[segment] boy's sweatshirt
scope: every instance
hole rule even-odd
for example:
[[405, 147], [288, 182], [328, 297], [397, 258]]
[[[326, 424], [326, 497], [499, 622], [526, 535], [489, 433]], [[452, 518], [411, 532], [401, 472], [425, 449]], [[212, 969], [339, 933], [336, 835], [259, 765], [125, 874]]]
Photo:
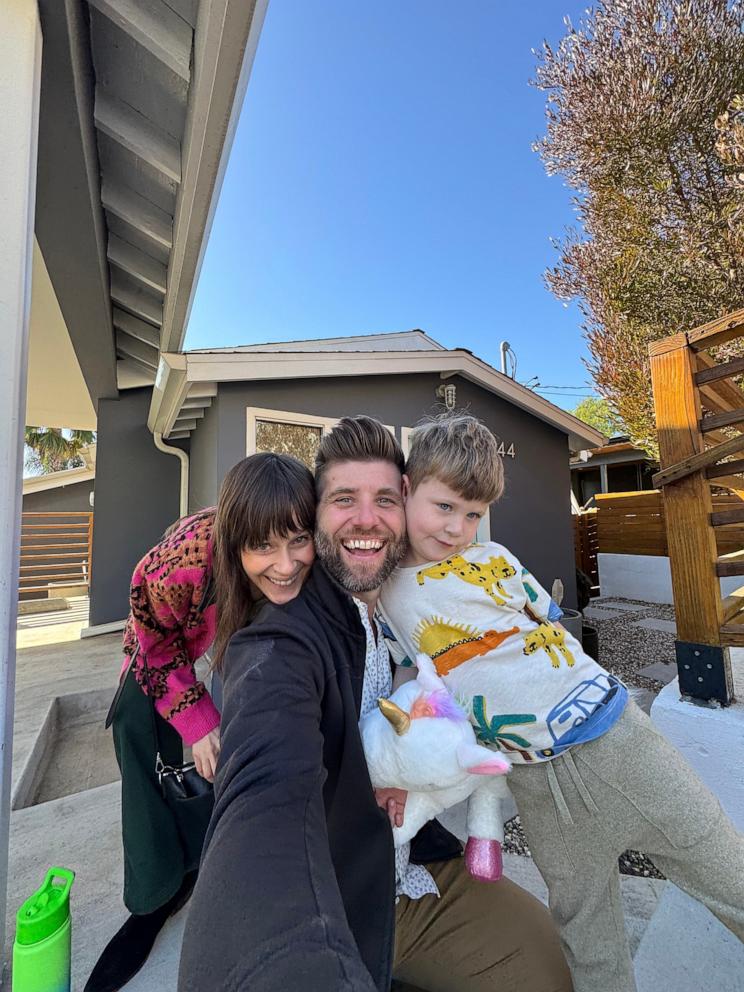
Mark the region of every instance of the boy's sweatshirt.
[[551, 597], [508, 549], [491, 542], [473, 545], [441, 562], [397, 568], [381, 589], [381, 613], [392, 633], [391, 652], [397, 664], [411, 664], [417, 652], [429, 654], [451, 692], [470, 715], [480, 742], [508, 752], [515, 762], [547, 761], [576, 744], [601, 736], [618, 720], [627, 700], [627, 689], [586, 654], [572, 634], [548, 621]]

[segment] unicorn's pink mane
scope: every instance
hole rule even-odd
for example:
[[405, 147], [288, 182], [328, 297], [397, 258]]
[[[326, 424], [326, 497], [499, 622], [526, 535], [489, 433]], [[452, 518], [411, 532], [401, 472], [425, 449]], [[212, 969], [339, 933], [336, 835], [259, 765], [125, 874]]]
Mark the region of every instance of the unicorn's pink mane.
[[415, 700], [410, 711], [410, 717], [414, 719], [424, 717], [444, 718], [459, 721], [467, 721], [467, 715], [446, 689], [439, 689], [429, 693], [424, 693]]

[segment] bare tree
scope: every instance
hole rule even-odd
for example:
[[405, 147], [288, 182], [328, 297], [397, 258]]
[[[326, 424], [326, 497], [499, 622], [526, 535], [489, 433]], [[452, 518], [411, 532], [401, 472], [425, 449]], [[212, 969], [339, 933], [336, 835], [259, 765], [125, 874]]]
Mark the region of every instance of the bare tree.
[[742, 0], [600, 0], [575, 27], [566, 20], [567, 33], [555, 50], [545, 42], [540, 52], [534, 85], [547, 94], [547, 134], [535, 145], [549, 174], [561, 174], [576, 193], [574, 202], [581, 229], [570, 229], [555, 244], [560, 254], [557, 265], [546, 273], [547, 284], [559, 299], [578, 299], [591, 356], [588, 366], [599, 391], [619, 413], [635, 439], [653, 451], [656, 443], [647, 354], [648, 342], [704, 322], [744, 304], [744, 274], [742, 105], [736, 99], [744, 90], [744, 36], [742, 32]]

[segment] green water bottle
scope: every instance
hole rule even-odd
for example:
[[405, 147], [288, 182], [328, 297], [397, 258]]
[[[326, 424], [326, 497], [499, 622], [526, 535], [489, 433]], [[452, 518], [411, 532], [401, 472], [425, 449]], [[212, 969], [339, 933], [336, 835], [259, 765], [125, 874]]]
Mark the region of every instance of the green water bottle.
[[16, 919], [16, 934], [13, 952], [12, 992], [71, 992], [71, 924], [69, 900], [71, 886], [74, 880], [74, 871], [54, 866], [48, 871], [43, 885], [19, 908]]

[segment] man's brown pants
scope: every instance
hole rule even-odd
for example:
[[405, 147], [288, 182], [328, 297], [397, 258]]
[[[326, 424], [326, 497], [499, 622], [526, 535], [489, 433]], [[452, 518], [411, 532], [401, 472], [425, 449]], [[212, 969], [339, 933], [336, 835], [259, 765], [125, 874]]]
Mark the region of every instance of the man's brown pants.
[[396, 930], [394, 976], [407, 992], [417, 989], [427, 992], [571, 992], [572, 984], [556, 931], [546, 907], [506, 877], [495, 883], [476, 882], [467, 872], [462, 858], [439, 864], [427, 865], [439, 888], [442, 897], [428, 895], [416, 900], [401, 895], [396, 908]]

